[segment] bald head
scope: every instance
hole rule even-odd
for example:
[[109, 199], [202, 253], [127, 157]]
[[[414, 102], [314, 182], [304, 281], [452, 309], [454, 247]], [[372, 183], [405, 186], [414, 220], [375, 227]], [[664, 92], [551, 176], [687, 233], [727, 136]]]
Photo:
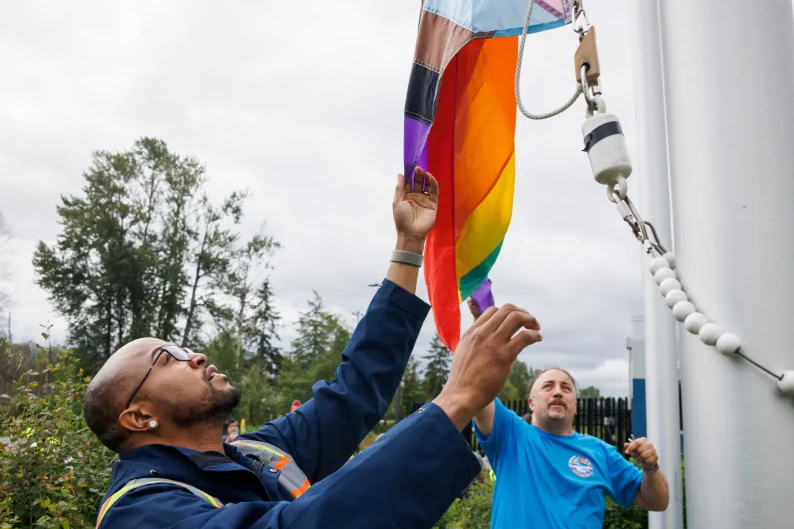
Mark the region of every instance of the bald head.
[[127, 436], [127, 432], [119, 422], [119, 416], [124, 410], [124, 406], [137, 385], [151, 364], [153, 352], [166, 343], [162, 340], [154, 338], [141, 338], [124, 345], [107, 360], [89, 384], [84, 400], [83, 410], [85, 422], [104, 445], [115, 452], [119, 451]]
[[567, 370], [557, 367], [550, 367], [552, 368], [547, 368], [540, 371], [531, 380], [529, 384], [529, 396], [532, 398], [543, 381], [549, 378], [553, 378], [556, 375], [560, 375], [568, 379], [575, 390], [576, 386], [574, 378]]
[[531, 424], [548, 432], [563, 435], [571, 434], [574, 417], [577, 412], [576, 386], [573, 378], [569, 372], [563, 369], [554, 367], [541, 371], [530, 384], [530, 395], [528, 401], [531, 414]]
[[194, 431], [218, 433], [222, 428], [225, 420], [241, 399], [240, 393], [216, 367], [208, 364], [206, 356], [155, 338], [142, 338], [126, 344], [108, 359], [89, 386], [84, 402], [84, 416], [87, 424], [106, 447], [118, 452], [153, 443], [179, 444], [192, 437]]

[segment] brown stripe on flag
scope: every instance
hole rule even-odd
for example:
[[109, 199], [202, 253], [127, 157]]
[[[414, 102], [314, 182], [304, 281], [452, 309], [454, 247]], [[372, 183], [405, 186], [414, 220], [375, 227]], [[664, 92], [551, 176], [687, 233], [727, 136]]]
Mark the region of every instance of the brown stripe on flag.
[[448, 19], [423, 10], [420, 22], [414, 59], [418, 63], [437, 72], [441, 72], [455, 55], [475, 35], [470, 31], [460, 26]]
[[552, 15], [561, 20], [564, 16], [564, 14], [543, 0], [536, 0], [536, 5], [540, 7]]

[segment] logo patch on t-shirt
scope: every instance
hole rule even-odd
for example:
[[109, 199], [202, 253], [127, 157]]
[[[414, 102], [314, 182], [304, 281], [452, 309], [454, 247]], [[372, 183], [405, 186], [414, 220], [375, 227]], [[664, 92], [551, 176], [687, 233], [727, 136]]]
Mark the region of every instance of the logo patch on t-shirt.
[[580, 456], [572, 456], [568, 463], [569, 468], [578, 476], [586, 478], [586, 477], [590, 477], [593, 473], [593, 467], [591, 462], [587, 458]]

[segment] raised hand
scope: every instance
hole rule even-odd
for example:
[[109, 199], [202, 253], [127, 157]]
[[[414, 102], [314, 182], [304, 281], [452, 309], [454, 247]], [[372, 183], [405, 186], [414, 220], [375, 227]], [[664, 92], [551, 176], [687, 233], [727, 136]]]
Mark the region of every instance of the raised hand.
[[648, 439], [643, 437], [634, 440], [630, 442], [624, 443], [624, 449], [626, 454], [632, 456], [640, 462], [643, 466], [644, 470], [655, 470], [658, 466], [658, 454], [653, 444]]
[[421, 253], [424, 247], [424, 241], [435, 222], [438, 205], [439, 191], [437, 182], [433, 175], [417, 167], [413, 179], [399, 175], [393, 202], [393, 212], [398, 238], [402, 243], [400, 249]]
[[506, 382], [519, 353], [531, 344], [541, 341], [540, 326], [536, 318], [522, 309], [509, 304], [500, 308], [489, 307], [464, 334], [453, 357], [449, 378], [442, 392], [434, 402], [444, 409], [456, 425], [461, 428], [479, 411], [494, 400]]

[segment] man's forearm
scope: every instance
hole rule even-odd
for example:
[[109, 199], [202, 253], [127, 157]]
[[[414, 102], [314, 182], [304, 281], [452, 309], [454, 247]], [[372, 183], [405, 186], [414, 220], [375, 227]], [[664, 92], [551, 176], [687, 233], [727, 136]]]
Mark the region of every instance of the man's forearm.
[[495, 401], [493, 401], [474, 415], [474, 421], [477, 427], [484, 436], [489, 436], [493, 428], [494, 418], [496, 406], [495, 405]]
[[667, 508], [669, 501], [669, 496], [668, 485], [665, 477], [661, 470], [657, 470], [652, 472], [644, 471], [640, 491], [643, 501], [643, 507], [652, 511], [663, 511]]
[[[416, 293], [419, 272], [420, 268], [405, 264], [391, 262], [387, 272], [386, 278], [398, 285], [407, 291], [412, 293]], [[414, 253], [423, 254], [424, 248], [424, 240], [407, 239], [399, 236], [394, 249]]]
[[313, 486], [297, 500], [287, 505], [279, 516], [280, 528], [309, 528], [329, 526], [351, 529], [370, 529], [374, 527], [404, 527], [417, 528], [432, 527], [448, 509], [455, 499], [475, 478], [481, 470], [480, 464], [454, 424], [437, 405], [430, 402], [396, 425], [380, 440], [359, 454], [340, 469]]

